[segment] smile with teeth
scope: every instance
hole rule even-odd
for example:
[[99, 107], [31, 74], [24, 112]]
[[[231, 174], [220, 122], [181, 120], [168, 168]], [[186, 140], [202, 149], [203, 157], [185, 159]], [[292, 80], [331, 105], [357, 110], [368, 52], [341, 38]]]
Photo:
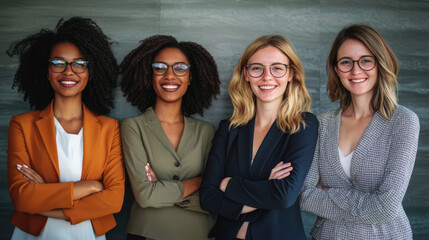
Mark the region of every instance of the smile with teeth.
[[260, 89], [266, 90], [270, 90], [275, 88], [277, 86], [259, 86]]
[[70, 85], [74, 85], [78, 83], [74, 81], [73, 81], [60, 81], [61, 84]]
[[179, 85], [167, 84], [163, 85], [162, 84], [162, 88], [167, 89], [176, 89], [180, 86]]
[[351, 82], [354, 83], [358, 83], [362, 82], [366, 80], [366, 78], [362, 78], [364, 79], [351, 79]]

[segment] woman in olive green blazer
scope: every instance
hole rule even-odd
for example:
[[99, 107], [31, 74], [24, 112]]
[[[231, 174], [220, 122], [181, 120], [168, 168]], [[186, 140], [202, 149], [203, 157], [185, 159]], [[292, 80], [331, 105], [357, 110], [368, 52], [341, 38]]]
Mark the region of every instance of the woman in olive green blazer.
[[202, 115], [203, 109], [210, 106], [212, 98], [219, 93], [219, 79], [216, 65], [211, 55], [200, 45], [190, 42], [179, 42], [171, 36], [156, 35], [146, 39], [124, 59], [120, 66], [122, 74], [121, 87], [128, 101], [141, 110], [144, 114], [124, 120], [121, 125], [122, 146], [126, 167], [135, 199], [132, 206], [127, 230], [129, 239], [152, 239], [171, 240], [191, 239], [199, 240], [208, 238], [208, 233], [213, 225], [212, 217], [200, 209], [198, 192], [205, 163], [209, 153], [213, 136], [213, 129], [210, 123], [188, 117], [192, 114], [198, 113]]

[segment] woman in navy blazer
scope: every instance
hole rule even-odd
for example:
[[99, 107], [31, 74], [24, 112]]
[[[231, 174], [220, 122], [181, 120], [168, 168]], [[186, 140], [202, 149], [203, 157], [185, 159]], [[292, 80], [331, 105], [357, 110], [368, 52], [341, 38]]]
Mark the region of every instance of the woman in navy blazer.
[[246, 48], [235, 70], [229, 86], [229, 91], [234, 108], [233, 115], [227, 120], [222, 120], [215, 135], [200, 189], [201, 205], [203, 209], [218, 215], [216, 223], [209, 236], [218, 239], [305, 239], [298, 199], [300, 191], [311, 164], [315, 148], [318, 129], [318, 120], [310, 111], [311, 99], [306, 89], [302, 64], [289, 43], [283, 36], [263, 36], [257, 39]]

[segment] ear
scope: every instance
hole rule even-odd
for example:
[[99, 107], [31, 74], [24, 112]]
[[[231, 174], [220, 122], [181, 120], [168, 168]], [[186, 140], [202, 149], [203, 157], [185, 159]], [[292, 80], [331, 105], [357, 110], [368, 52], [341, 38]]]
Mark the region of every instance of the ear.
[[334, 66], [334, 69], [337, 75], [338, 77], [339, 75], [339, 69], [338, 71], [337, 66]]
[[287, 81], [288, 82], [292, 82], [294, 77], [294, 71], [292, 67], [290, 67], [290, 70], [288, 74]]
[[243, 69], [242, 75], [243, 74], [246, 81], [249, 82], [250, 80], [248, 78], [247, 69], [245, 66]]

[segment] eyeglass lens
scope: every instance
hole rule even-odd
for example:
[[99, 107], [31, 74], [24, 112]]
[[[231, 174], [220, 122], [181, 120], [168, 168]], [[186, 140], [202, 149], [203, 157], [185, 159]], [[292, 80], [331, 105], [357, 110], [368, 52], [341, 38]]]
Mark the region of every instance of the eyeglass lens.
[[61, 73], [65, 71], [68, 65], [70, 65], [73, 72], [77, 74], [85, 72], [85, 71], [87, 68], [88, 62], [83, 60], [78, 60], [70, 62], [58, 59], [53, 59], [55, 60], [50, 60], [50, 66], [52, 71], [56, 73]]
[[[183, 63], [176, 63], [173, 65], [171, 65], [173, 72], [176, 76], [184, 76], [187, 74], [190, 67], [190, 65]], [[168, 65], [164, 63], [158, 62], [160, 63], [153, 63], [152, 66], [153, 71], [155, 75], [157, 75], [161, 76], [166, 74], [170, 65]]]
[[[278, 78], [282, 77], [286, 74], [288, 65], [279, 63], [277, 63], [269, 66], [270, 72], [274, 77]], [[251, 64], [247, 65], [247, 68], [250, 76], [255, 78], [259, 77], [263, 75], [265, 70], [265, 66], [261, 64], [257, 63], [253, 63], [255, 64]]]
[[347, 57], [341, 58], [341, 59], [337, 61], [337, 66], [341, 72], [348, 72], [352, 70], [354, 66], [354, 62], [357, 62], [359, 66], [362, 70], [367, 71], [371, 70], [375, 67], [376, 61], [374, 57], [370, 56], [363, 56], [357, 60], [352, 60], [351, 58]]

